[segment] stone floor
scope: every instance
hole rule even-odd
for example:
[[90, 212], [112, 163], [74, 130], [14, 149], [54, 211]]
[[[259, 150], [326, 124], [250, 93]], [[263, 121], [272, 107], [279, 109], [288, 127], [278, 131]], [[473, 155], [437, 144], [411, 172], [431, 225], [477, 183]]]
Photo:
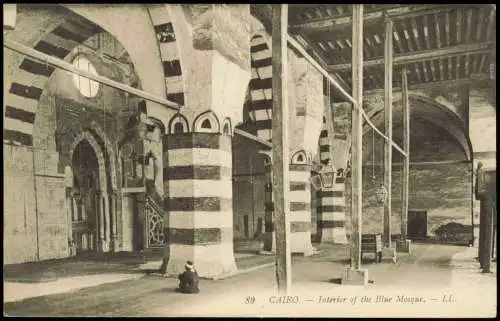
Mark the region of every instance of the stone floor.
[[[349, 286], [338, 284], [348, 256], [345, 246], [318, 246], [319, 254], [312, 257], [293, 257], [292, 294], [298, 296], [299, 304], [272, 304], [273, 296], [277, 295], [274, 267], [269, 266], [222, 280], [202, 281], [200, 295], [189, 295], [176, 293], [177, 280], [153, 275], [144, 275], [139, 278], [78, 289], [63, 293], [37, 297], [4, 304], [5, 314], [11, 316], [233, 316], [237, 315], [266, 316], [375, 316], [444, 316], [451, 317], [494, 316], [496, 311], [496, 273], [484, 275], [478, 272], [474, 249], [454, 246], [414, 244], [412, 255], [401, 254], [398, 263], [386, 262], [376, 264], [367, 259], [362, 267], [368, 269], [371, 282], [367, 287]], [[320, 303], [320, 297], [346, 297], [346, 303]], [[391, 300], [380, 304], [360, 302], [363, 296]], [[395, 302], [396, 297], [406, 295], [406, 302]], [[415, 302], [414, 297], [423, 297], [422, 302]]]

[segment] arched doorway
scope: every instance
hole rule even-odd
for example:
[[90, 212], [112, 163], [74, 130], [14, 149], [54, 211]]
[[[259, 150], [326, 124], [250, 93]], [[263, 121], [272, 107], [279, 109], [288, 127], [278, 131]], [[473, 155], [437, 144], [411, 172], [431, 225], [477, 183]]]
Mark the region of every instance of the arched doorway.
[[99, 171], [99, 164], [97, 156], [93, 148], [88, 141], [84, 139], [79, 142], [74, 151], [72, 160], [73, 178], [73, 187], [74, 185], [73, 198], [76, 203], [75, 209], [72, 213], [72, 233], [74, 244], [76, 255], [92, 252], [96, 252], [98, 247], [98, 220], [100, 212], [99, 194], [100, 192], [100, 183], [101, 179]]

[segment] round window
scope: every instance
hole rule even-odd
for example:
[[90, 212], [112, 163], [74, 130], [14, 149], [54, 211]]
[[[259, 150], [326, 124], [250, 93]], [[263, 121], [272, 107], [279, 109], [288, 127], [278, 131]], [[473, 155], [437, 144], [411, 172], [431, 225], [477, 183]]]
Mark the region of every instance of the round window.
[[[79, 90], [82, 95], [86, 97], [94, 97], [97, 95], [99, 88], [99, 83], [82, 76], [73, 73], [73, 81], [75, 85]], [[74, 66], [80, 69], [88, 72], [95, 75], [98, 75], [96, 70], [89, 60], [82, 56], [77, 56], [73, 61]]]

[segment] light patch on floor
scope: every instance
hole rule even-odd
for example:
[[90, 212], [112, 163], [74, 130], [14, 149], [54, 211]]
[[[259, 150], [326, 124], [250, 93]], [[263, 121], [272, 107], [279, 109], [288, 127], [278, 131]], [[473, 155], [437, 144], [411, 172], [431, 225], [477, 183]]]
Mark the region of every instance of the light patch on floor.
[[91, 275], [62, 278], [52, 282], [42, 283], [30, 283], [4, 282], [4, 303], [18, 301], [30, 298], [48, 295], [63, 293], [108, 283], [113, 283], [133, 279], [137, 279], [143, 277], [143, 274], [138, 273], [130, 274], [115, 274], [111, 273], [107, 274]]

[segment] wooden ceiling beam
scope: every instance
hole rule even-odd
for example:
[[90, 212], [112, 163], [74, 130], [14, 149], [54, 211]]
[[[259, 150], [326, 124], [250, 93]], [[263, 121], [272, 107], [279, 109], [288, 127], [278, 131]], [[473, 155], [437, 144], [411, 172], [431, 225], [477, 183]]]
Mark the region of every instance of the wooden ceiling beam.
[[450, 27], [450, 14], [451, 13], [447, 12], [445, 14], [445, 40], [446, 46], [450, 46], [451, 42]]
[[404, 50], [402, 46], [401, 39], [400, 39], [396, 25], [394, 25], [393, 28], [393, 36], [397, 47], [399, 52], [404, 52]]
[[420, 35], [418, 29], [418, 28], [415, 17], [413, 17], [409, 20], [411, 20], [411, 23], [413, 35], [413, 39], [415, 39], [415, 41], [417, 48], [418, 51], [421, 51], [422, 49], [420, 45], [420, 40], [419, 42]]
[[422, 63], [423, 70], [425, 81], [428, 82], [429, 80], [429, 76], [427, 68], [426, 61], [422, 61], [421, 63]]
[[490, 40], [491, 39], [491, 35], [494, 27], [493, 23], [495, 18], [496, 12], [496, 5], [495, 7], [494, 5], [490, 7], [490, 9], [487, 26], [486, 29], [486, 40]]
[[431, 49], [429, 34], [427, 19], [427, 15], [424, 15], [423, 18], [423, 24], [424, 38], [426, 45], [426, 49]]
[[[454, 6], [439, 4], [441, 5], [430, 5], [395, 6], [385, 9], [377, 10], [365, 13], [363, 18], [364, 24], [383, 23], [384, 16], [387, 15], [394, 21], [414, 17], [441, 12], [447, 10], [452, 10]], [[352, 28], [352, 14], [349, 13], [334, 19], [329, 18], [325, 19], [318, 19], [314, 21], [297, 24], [290, 26], [291, 30], [308, 33], [320, 31], [333, 30]], [[336, 7], [338, 11], [339, 6]]]
[[415, 72], [417, 76], [419, 82], [422, 82], [422, 77], [420, 72], [420, 68], [419, 68], [418, 64], [414, 64]]
[[[464, 44], [433, 50], [427, 50], [409, 53], [410, 54], [400, 54], [394, 56], [393, 64], [396, 65], [408, 64], [413, 63], [441, 58], [445, 58], [457, 56], [469, 53], [470, 54], [488, 53], [491, 52], [492, 43], [488, 41], [488, 42], [469, 44]], [[351, 68], [351, 63], [341, 64], [331, 65], [326, 68], [330, 72], [348, 72]], [[384, 63], [384, 58], [377, 58], [375, 59], [365, 60], [363, 64], [364, 68], [371, 67], [381, 67]]]
[[453, 76], [452, 71], [453, 73], [452, 64], [452, 58], [450, 57], [448, 57], [448, 79], [453, 79]]
[[480, 41], [482, 33], [482, 28], [484, 23], [485, 9], [487, 8], [483, 7], [481, 7], [479, 8], [478, 19], [476, 25], [476, 35], [475, 37], [477, 41]]
[[441, 43], [440, 24], [440, 20], [438, 15], [437, 12], [434, 16], [434, 20], [436, 33], [436, 40], [437, 48], [441, 48], [442, 44]]
[[462, 10], [463, 9], [459, 8], [457, 10], [456, 22], [457, 38], [457, 43], [459, 43], [461, 42], [462, 28]]
[[[409, 90], [431, 90], [440, 87], [456, 88], [469, 84], [474, 87], [488, 87], [489, 74], [485, 73], [479, 73], [477, 74], [473, 74], [467, 77], [456, 79], [440, 81], [425, 82], [415, 83], [408, 86]], [[379, 95], [383, 95], [384, 91], [383, 87], [381, 84], [380, 87], [369, 90], [365, 90], [363, 93], [364, 96]], [[397, 86], [393, 86], [393, 92], [401, 91], [401, 87]]]
[[444, 74], [443, 59], [439, 59], [438, 62], [439, 62], [440, 76], [441, 81], [444, 81]]
[[436, 70], [435, 66], [435, 62], [434, 60], [430, 60], [429, 62], [431, 69], [431, 70], [433, 81], [437, 81]]
[[468, 9], [470, 10], [467, 10], [467, 16], [466, 21], [467, 19], [467, 24], [465, 29], [466, 31], [465, 35], [465, 39], [464, 39], [466, 43], [469, 43], [471, 38], [472, 26], [472, 13], [473, 15], [472, 9]]

